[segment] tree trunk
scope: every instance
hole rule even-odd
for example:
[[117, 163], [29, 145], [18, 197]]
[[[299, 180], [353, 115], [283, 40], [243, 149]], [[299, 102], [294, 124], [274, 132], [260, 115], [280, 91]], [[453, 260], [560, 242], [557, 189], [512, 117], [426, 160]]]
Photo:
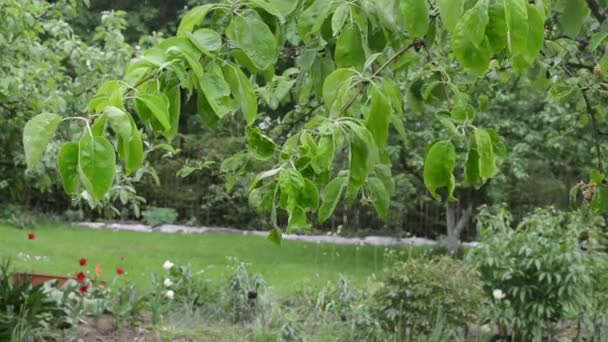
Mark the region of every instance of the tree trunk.
[[456, 222], [456, 213], [457, 209], [454, 202], [446, 201], [446, 215], [447, 237], [445, 243], [446, 249], [447, 247], [448, 254], [453, 255], [456, 251], [459, 245], [460, 237], [461, 233], [467, 225], [472, 215], [473, 211], [472, 204], [469, 204], [466, 210], [464, 210], [461, 217]]

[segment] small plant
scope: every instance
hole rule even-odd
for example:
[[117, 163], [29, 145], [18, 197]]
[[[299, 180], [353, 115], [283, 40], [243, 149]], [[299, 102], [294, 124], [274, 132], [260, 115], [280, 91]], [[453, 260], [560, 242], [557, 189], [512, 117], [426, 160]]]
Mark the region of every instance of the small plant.
[[542, 331], [554, 323], [580, 311], [587, 300], [586, 292], [591, 280], [585, 262], [587, 256], [581, 247], [580, 238], [586, 224], [580, 215], [561, 212], [553, 209], [539, 209], [525, 218], [515, 229], [510, 228], [509, 219], [510, 215], [491, 216], [484, 207], [479, 223], [481, 232], [481, 246], [471, 251], [469, 258], [481, 273], [487, 297], [493, 300], [490, 313], [490, 317], [503, 328], [503, 335], [507, 326], [511, 326], [518, 338], [529, 338], [542, 335]]
[[142, 214], [143, 222], [148, 225], [154, 227], [159, 226], [165, 224], [174, 224], [177, 219], [177, 212], [172, 208], [166, 208], [148, 207]]
[[233, 321], [238, 322], [250, 321], [260, 314], [264, 314], [268, 306], [266, 302], [268, 293], [266, 283], [260, 274], [251, 275], [248, 271], [244, 263], [239, 263], [233, 275], [230, 279], [225, 293], [228, 311]]
[[442, 318], [443, 326], [446, 331], [464, 327], [474, 317], [484, 300], [481, 282], [476, 271], [463, 262], [447, 257], [440, 257], [435, 259], [423, 258], [412, 258], [405, 262], [397, 263], [388, 269], [381, 283], [374, 293], [375, 307], [375, 313], [385, 330], [403, 337], [407, 334], [426, 335], [432, 332], [438, 318]]

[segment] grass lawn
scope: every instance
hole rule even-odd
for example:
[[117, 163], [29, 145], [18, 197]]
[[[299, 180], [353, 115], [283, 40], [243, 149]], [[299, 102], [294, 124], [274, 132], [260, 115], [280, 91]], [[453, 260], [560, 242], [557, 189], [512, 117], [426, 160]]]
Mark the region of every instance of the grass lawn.
[[79, 266], [79, 258], [86, 258], [89, 263], [86, 269], [93, 273], [96, 264], [101, 264], [103, 269], [102, 280], [111, 281], [118, 266], [123, 267], [127, 273], [118, 281], [133, 281], [143, 288], [151, 286], [150, 273], [163, 273], [162, 265], [165, 260], [170, 260], [177, 264], [191, 264], [194, 272], [203, 271], [210, 279], [219, 280], [228, 278], [235, 263], [231, 258], [247, 263], [251, 272], [260, 273], [277, 294], [288, 294], [297, 289], [299, 284], [306, 282], [320, 284], [336, 280], [341, 273], [356, 282], [363, 283], [370, 275], [380, 273], [388, 261], [384, 247], [362, 246], [346, 246], [289, 241], [284, 241], [280, 247], [262, 237], [235, 235], [206, 234], [194, 235], [97, 230], [59, 225], [38, 226], [33, 231], [36, 235], [35, 240], [28, 240], [27, 231], [0, 224], [0, 258], [11, 257], [15, 270], [58, 275], [72, 275], [83, 268]]

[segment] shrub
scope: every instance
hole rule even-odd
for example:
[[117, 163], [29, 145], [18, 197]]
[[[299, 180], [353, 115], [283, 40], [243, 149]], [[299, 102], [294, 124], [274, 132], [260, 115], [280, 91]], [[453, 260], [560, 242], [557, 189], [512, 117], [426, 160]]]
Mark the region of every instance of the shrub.
[[387, 270], [381, 283], [374, 293], [375, 305], [375, 311], [385, 330], [403, 335], [407, 333], [419, 335], [426, 335], [433, 331], [433, 327], [440, 317], [446, 330], [465, 326], [474, 315], [483, 302], [482, 284], [478, 276], [477, 272], [461, 261], [446, 256], [432, 259], [424, 258], [412, 258], [406, 262], [397, 263]]
[[176, 222], [177, 218], [177, 213], [174, 209], [170, 208], [166, 208], [148, 207], [142, 214], [144, 223], [150, 226], [156, 227], [165, 224], [172, 224]]
[[490, 299], [494, 291], [494, 301], [492, 316], [499, 324], [512, 326], [517, 335], [529, 337], [546, 323], [555, 322], [566, 317], [566, 312], [575, 313], [581, 309], [586, 300], [585, 290], [591, 281], [585, 263], [585, 254], [578, 240], [585, 224], [579, 215], [569, 214], [552, 209], [540, 209], [528, 216], [514, 229], [510, 229], [509, 215], [496, 216], [489, 214], [488, 208], [484, 208], [478, 220], [481, 232], [481, 246], [470, 253], [469, 258], [481, 273], [485, 290]]

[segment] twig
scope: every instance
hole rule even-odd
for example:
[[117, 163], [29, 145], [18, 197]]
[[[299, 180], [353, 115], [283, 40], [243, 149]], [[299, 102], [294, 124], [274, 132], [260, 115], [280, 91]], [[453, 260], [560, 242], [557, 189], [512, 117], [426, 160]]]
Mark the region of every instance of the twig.
[[[446, 98], [448, 108], [451, 113], [452, 109], [452, 104], [447, 87], [446, 82], [447, 84], [447, 79], [443, 71], [440, 71], [442, 89]], [[434, 65], [438, 65], [435, 59], [429, 50], [426, 44], [423, 41], [422, 45], [427, 55], [430, 62]]]
[[[399, 50], [393, 55], [377, 70], [372, 74], [371, 79], [372, 79], [378, 76], [393, 63], [406, 52], [412, 48], [416, 46], [421, 44], [421, 40], [417, 40]], [[355, 93], [349, 100], [342, 108], [339, 114], [340, 117], [345, 114], [347, 110], [351, 107], [366, 87], [369, 82], [365, 81], [360, 83]]]

